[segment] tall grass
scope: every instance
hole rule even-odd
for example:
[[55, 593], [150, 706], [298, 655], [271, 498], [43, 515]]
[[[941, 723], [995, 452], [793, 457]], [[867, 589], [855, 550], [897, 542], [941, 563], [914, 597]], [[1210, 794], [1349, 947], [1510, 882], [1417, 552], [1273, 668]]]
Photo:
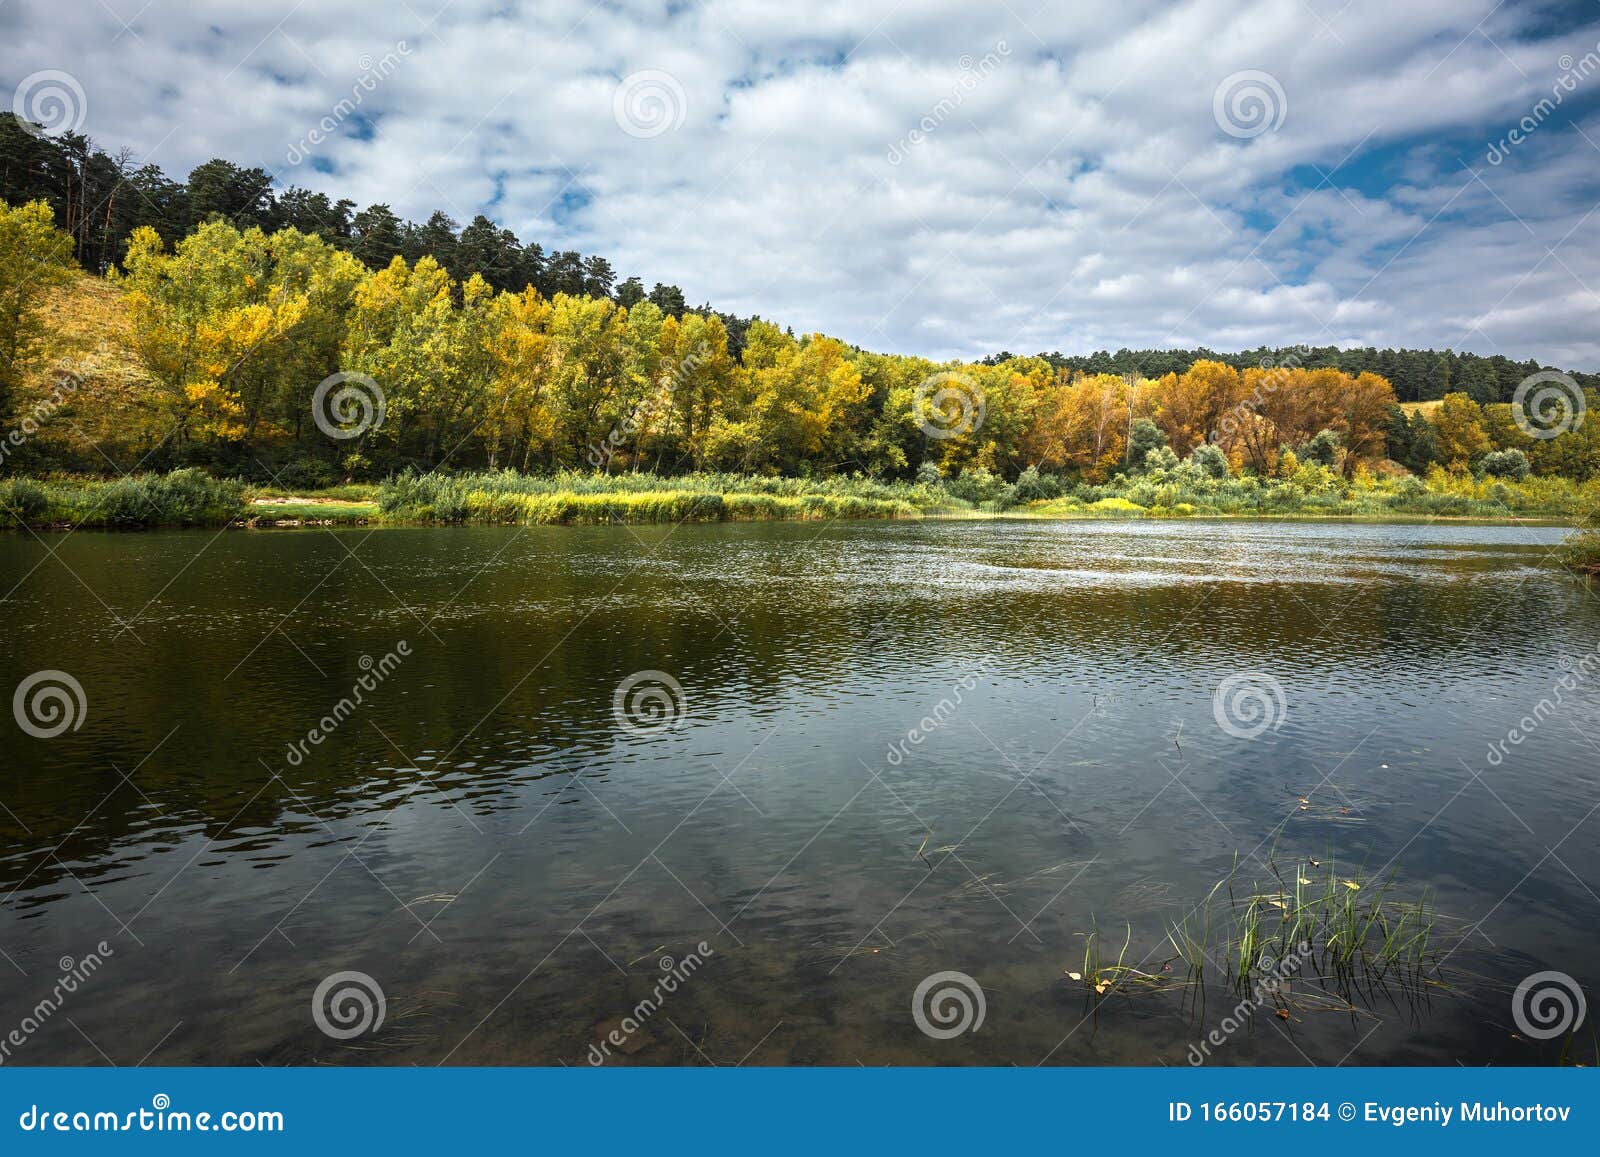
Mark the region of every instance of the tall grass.
[[1082, 969], [1067, 974], [1102, 995], [1109, 991], [1158, 991], [1178, 986], [1197, 996], [1207, 985], [1208, 970], [1229, 987], [1242, 992], [1272, 973], [1317, 983], [1349, 1005], [1375, 987], [1393, 984], [1403, 992], [1420, 993], [1436, 971], [1438, 915], [1431, 892], [1424, 888], [1415, 900], [1397, 896], [1394, 878], [1372, 880], [1306, 859], [1287, 872], [1269, 857], [1265, 879], [1245, 881], [1237, 865], [1197, 903], [1165, 928], [1164, 942], [1148, 953], [1136, 952], [1144, 968], [1127, 965], [1132, 929], [1113, 961], [1102, 950], [1097, 926], [1087, 934]]
[[1129, 476], [1118, 474], [1104, 484], [1072, 486], [1062, 498], [1027, 505], [1029, 512], [1067, 517], [1115, 514], [1162, 517], [1199, 515], [1388, 517], [1393, 516], [1503, 518], [1514, 517], [1577, 518], [1600, 505], [1600, 480], [1580, 484], [1564, 478], [1530, 477], [1520, 482], [1452, 473], [1436, 468], [1424, 479], [1412, 476], [1398, 478], [1359, 473], [1352, 479], [1321, 465], [1303, 465], [1289, 478], [1260, 477], [1248, 474], [1215, 478], [1182, 462], [1177, 467]]
[[244, 489], [239, 482], [216, 479], [192, 467], [163, 475], [130, 476], [109, 481], [76, 479], [42, 480], [12, 479], [0, 483], [0, 527], [59, 525], [105, 528], [175, 527], [225, 524], [242, 514]]
[[647, 474], [601, 475], [563, 473], [550, 476], [532, 476], [508, 471], [450, 476], [404, 474], [384, 484], [377, 499], [384, 519], [430, 523], [484, 523], [513, 524], [707, 521], [773, 519], [890, 518], [917, 517], [920, 504], [931, 505], [936, 496], [924, 488], [907, 485], [843, 479], [812, 480], [705, 474], [668, 478]]
[[1564, 567], [1575, 572], [1589, 576], [1600, 575], [1600, 532], [1593, 530], [1587, 530], [1569, 537], [1558, 550], [1557, 558]]

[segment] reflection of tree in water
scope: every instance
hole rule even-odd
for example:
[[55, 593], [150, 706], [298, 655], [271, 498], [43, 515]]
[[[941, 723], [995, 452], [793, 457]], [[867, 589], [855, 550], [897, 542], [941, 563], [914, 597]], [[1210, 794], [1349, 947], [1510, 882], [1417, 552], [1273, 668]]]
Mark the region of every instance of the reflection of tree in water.
[[[531, 557], [512, 553], [462, 592], [461, 569], [419, 574], [410, 551], [419, 535], [397, 536], [372, 555], [374, 570], [405, 566], [404, 602], [425, 620], [438, 608], [444, 644], [428, 639], [412, 616], [385, 605], [381, 625], [345, 613], [350, 591], [332, 594], [335, 617], [307, 616], [290, 627], [297, 646], [270, 641], [228, 679], [247, 647], [236, 632], [204, 629], [208, 599], [233, 608], [238, 590], [184, 586], [182, 616], [143, 624], [147, 647], [64, 655], [60, 633], [19, 635], [6, 667], [11, 683], [44, 666], [71, 666], [92, 690], [88, 725], [71, 736], [13, 746], [0, 826], [12, 851], [0, 863], [0, 882], [38, 900], [72, 872], [89, 884], [148, 846], [199, 835], [233, 854], [266, 852], [286, 837], [315, 835], [395, 806], [453, 808], [480, 815], [544, 804], [527, 785], [591, 771], [617, 753], [608, 697], [619, 676], [670, 661], [700, 718], [737, 717], [785, 703], [806, 706], [822, 688], [985, 665], [985, 682], [1054, 680], [1102, 698], [1161, 684], [1204, 689], [1229, 669], [1287, 670], [1315, 685], [1363, 679], [1437, 688], [1476, 668], [1487, 650], [1512, 663], [1549, 647], [1539, 628], [1555, 613], [1548, 584], [1526, 581], [1493, 549], [1395, 557], [1420, 572], [1420, 581], [1301, 581], [1290, 562], [1299, 546], [1233, 525], [1159, 541], [1164, 554], [1193, 552], [1190, 582], [1086, 583], [1052, 569], [1084, 565], [1081, 528], [1055, 523], [1047, 533], [1011, 528], [999, 538], [969, 527], [891, 528], [851, 539], [848, 528], [785, 527], [746, 541], [719, 528], [655, 556], [610, 537], [615, 565], [593, 567], [596, 532], [564, 531], [565, 541], [542, 535]], [[391, 648], [398, 630], [412, 634], [415, 655], [296, 769], [282, 755], [361, 676], [360, 657]], [[93, 632], [101, 618], [84, 593], [67, 590], [40, 612]], [[1275, 581], [1236, 581], [1233, 571], [1278, 560]], [[978, 581], [961, 567], [974, 560], [1017, 573]], [[273, 574], [251, 571], [249, 579], [272, 599]], [[1127, 537], [1113, 551], [1133, 556], [1142, 543]], [[431, 532], [430, 549], [457, 532]], [[120, 539], [99, 548], [114, 559]]]

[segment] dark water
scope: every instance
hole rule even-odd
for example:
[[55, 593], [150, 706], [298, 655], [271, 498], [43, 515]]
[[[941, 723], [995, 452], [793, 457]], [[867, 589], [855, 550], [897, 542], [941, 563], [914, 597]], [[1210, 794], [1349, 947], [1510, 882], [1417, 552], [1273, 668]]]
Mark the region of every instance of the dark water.
[[[104, 940], [99, 968], [25, 1034], [5, 1063], [578, 1064], [658, 984], [662, 956], [692, 967], [608, 1064], [1184, 1064], [1190, 1045], [1223, 1019], [1235, 1000], [1214, 985], [1198, 1010], [1179, 991], [1091, 996], [1071, 980], [1090, 929], [1159, 969], [1162, 928], [1197, 903], [1234, 862], [1323, 860], [1370, 872], [1393, 865], [1398, 895], [1437, 892], [1443, 983], [1418, 992], [1373, 990], [1353, 1013], [1302, 1005], [1287, 1022], [1262, 1009], [1215, 1051], [1214, 1063], [1554, 1063], [1561, 1047], [1517, 1032], [1511, 990], [1531, 972], [1562, 970], [1600, 1000], [1600, 687], [1600, 606], [1592, 590], [1540, 565], [1559, 528], [1176, 523], [932, 523], [188, 533], [0, 538], [5, 694], [41, 669], [70, 673], [88, 705], [77, 729], [38, 739], [7, 716], [0, 780], [0, 1039]], [[386, 998], [383, 1025], [344, 1041], [324, 1034], [312, 1017], [318, 983], [345, 970], [368, 974]], [[913, 1022], [912, 991], [942, 970], [972, 976], [986, 1002], [981, 1028], [934, 1040]], [[1240, 672], [1276, 678], [1283, 696], [1263, 703], [1276, 727], [1243, 739], [1218, 726], [1213, 691]], [[641, 670], [669, 673], [683, 688], [676, 727], [652, 732], [613, 706], [617, 685]], [[1486, 755], [1543, 698], [1550, 708], [1496, 765]], [[1565, 660], [1579, 685], [1552, 700]], [[340, 710], [364, 672], [374, 689]], [[330, 711], [330, 735], [304, 742]]]

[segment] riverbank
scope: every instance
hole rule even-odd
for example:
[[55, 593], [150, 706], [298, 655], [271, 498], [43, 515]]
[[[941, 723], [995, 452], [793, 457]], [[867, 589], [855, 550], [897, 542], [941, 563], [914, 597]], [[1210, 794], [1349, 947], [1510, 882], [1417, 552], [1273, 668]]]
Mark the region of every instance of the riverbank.
[[1342, 478], [1328, 470], [1303, 468], [1293, 479], [1140, 475], [1091, 486], [1028, 475], [1009, 485], [982, 473], [949, 480], [912, 482], [833, 477], [816, 479], [710, 474], [670, 477], [645, 474], [403, 474], [380, 483], [358, 483], [313, 490], [258, 487], [192, 470], [109, 480], [71, 477], [0, 481], [0, 526], [16, 529], [135, 529], [206, 526], [510, 525], [903, 519], [1124, 519], [1335, 520], [1396, 523], [1443, 520], [1577, 525], [1600, 504], [1600, 484], [1539, 477], [1515, 481], [1434, 472], [1428, 478]]

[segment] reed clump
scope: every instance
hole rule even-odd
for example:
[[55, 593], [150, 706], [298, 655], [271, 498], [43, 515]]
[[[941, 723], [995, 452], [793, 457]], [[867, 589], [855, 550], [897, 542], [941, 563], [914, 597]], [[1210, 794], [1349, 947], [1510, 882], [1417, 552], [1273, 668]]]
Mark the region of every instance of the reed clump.
[[71, 478], [11, 479], [0, 483], [0, 527], [69, 525], [75, 527], [122, 529], [222, 525], [244, 512], [244, 488], [240, 482], [214, 478], [200, 469], [190, 468], [163, 474], [133, 475], [111, 480]]
[[1419, 991], [1435, 979], [1440, 919], [1433, 893], [1425, 887], [1415, 899], [1400, 896], [1393, 874], [1378, 880], [1309, 858], [1285, 868], [1270, 858], [1261, 879], [1244, 880], [1237, 864], [1198, 903], [1166, 924], [1162, 940], [1133, 966], [1127, 961], [1132, 925], [1115, 960], [1105, 952], [1097, 928], [1088, 934], [1081, 969], [1068, 970], [1069, 979], [1083, 982], [1099, 996], [1182, 987], [1200, 990], [1213, 979], [1242, 991], [1265, 975], [1298, 976], [1321, 985], [1348, 1003], [1374, 987], [1394, 983], [1404, 990]]
[[553, 524], [897, 518], [918, 517], [919, 507], [906, 497], [917, 488], [853, 480], [766, 479], [726, 475], [691, 475], [669, 479], [647, 474], [530, 476], [508, 471], [447, 476], [404, 474], [382, 485], [377, 501], [385, 520], [430, 523]]

